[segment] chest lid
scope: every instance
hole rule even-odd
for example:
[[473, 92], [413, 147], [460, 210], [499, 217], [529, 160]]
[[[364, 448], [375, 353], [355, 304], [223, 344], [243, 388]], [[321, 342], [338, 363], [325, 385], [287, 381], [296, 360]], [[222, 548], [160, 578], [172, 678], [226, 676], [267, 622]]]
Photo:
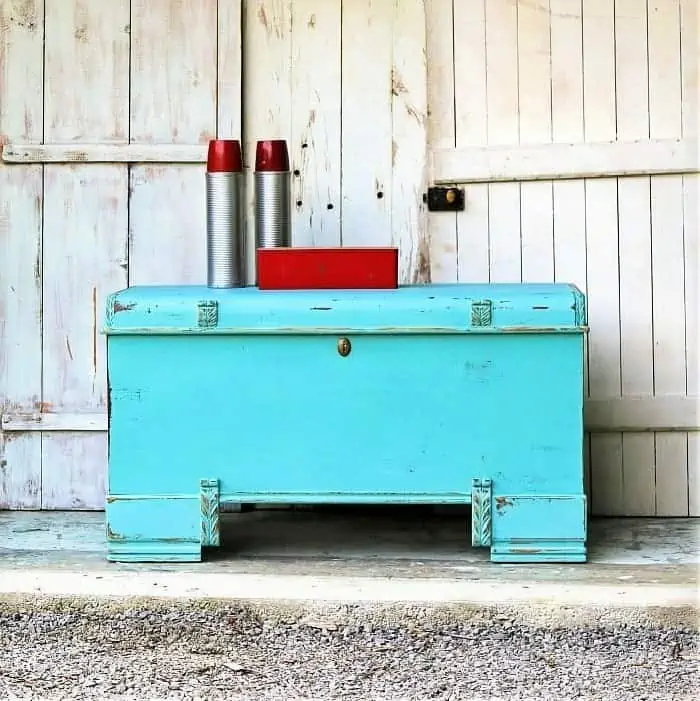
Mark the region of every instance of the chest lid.
[[109, 295], [106, 301], [105, 334], [260, 333], [288, 334], [359, 333], [407, 334], [414, 333], [528, 333], [582, 332], [587, 324], [584, 295], [573, 285], [560, 283], [546, 284], [472, 284], [465, 283], [405, 286], [390, 290], [317, 290], [263, 291], [254, 287], [227, 289], [215, 289], [202, 286], [136, 286]]

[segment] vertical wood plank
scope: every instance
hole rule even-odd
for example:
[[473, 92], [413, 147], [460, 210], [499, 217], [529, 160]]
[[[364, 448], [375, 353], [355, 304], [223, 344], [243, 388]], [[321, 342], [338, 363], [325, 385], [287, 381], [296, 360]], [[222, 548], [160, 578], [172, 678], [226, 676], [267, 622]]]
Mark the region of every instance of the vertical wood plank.
[[[653, 395], [652, 277], [651, 262], [650, 201], [650, 182], [648, 177], [618, 179], [620, 287], [621, 378], [623, 395]], [[615, 0], [617, 133], [620, 140], [647, 139], [649, 134], [647, 11], [646, 0]], [[653, 515], [655, 511], [655, 459], [653, 434], [625, 433], [623, 437], [623, 514], [633, 516]]]
[[[485, 146], [488, 142], [488, 119], [486, 47], [486, 14], [485, 3], [474, 3], [468, 12], [463, 12], [461, 6], [456, 7], [454, 35], [455, 72], [460, 78], [455, 80], [454, 94], [456, 133], [456, 146], [460, 148], [468, 146]], [[465, 210], [457, 215], [457, 277], [460, 282], [488, 282], [490, 278], [489, 193], [491, 186], [487, 184], [473, 184], [465, 188]]]
[[[519, 0], [518, 5], [518, 69], [519, 139], [522, 144], [550, 143], [552, 139], [552, 98], [550, 24], [550, 0]], [[554, 278], [553, 214], [552, 183], [546, 182], [521, 183], [521, 234], [522, 280], [526, 282], [551, 282]]]
[[[518, 99], [518, 5], [510, 0], [489, 0], [486, 4], [486, 59], [487, 81], [487, 132], [489, 145], [504, 145], [517, 144], [519, 140]], [[495, 282], [520, 282], [522, 273], [520, 217], [520, 183], [498, 183], [489, 185], [490, 281]]]
[[[202, 0], [198, 2], [172, 2], [168, 0], [133, 0], [131, 15], [131, 83], [130, 140], [135, 143], [207, 143], [216, 133], [217, 109], [217, 0]], [[129, 279], [131, 284], [156, 283], [204, 283], [206, 278], [205, 170], [199, 165], [153, 167], [140, 165], [131, 168], [130, 179], [129, 244]]]
[[[684, 256], [683, 227], [683, 176], [651, 177], [651, 201], [654, 367], [654, 394], [659, 395], [683, 395], [686, 389]], [[682, 134], [680, 40], [680, 0], [651, 0], [648, 7], [650, 138], [680, 138]], [[655, 514], [665, 516], [686, 516], [688, 512], [688, 439], [685, 433], [658, 433], [655, 437]]]
[[216, 94], [217, 112], [216, 137], [221, 138], [241, 139], [242, 129], [242, 31], [243, 27], [242, 6], [243, 0], [218, 0], [217, 6], [218, 26], [218, 44], [217, 63], [218, 69]]
[[[129, 4], [127, 0], [117, 0], [109, 3], [72, 0], [46, 0], [47, 43], [46, 47], [45, 104], [47, 140], [70, 141], [127, 142], [128, 136]], [[99, 86], [99, 93], [93, 92], [94, 86]], [[76, 76], [77, 65], [80, 69]]]
[[[454, 21], [453, 0], [426, 0], [426, 40], [428, 87], [428, 137], [431, 148], [455, 148], [455, 104], [456, 100], [455, 67], [457, 60], [455, 42], [450, 39], [460, 33]], [[433, 282], [455, 282], [458, 278], [457, 267], [458, 263], [457, 220], [459, 216], [452, 213], [428, 213], [430, 244], [431, 278]], [[484, 229], [488, 234], [488, 221]], [[481, 79], [485, 82], [485, 72]]]
[[[552, 138], [553, 142], [580, 143], [584, 140], [582, 13], [582, 0], [550, 0], [551, 16], [551, 38]], [[554, 279], [559, 282], [569, 282], [577, 285], [584, 293], [588, 295], [585, 184], [583, 180], [553, 182], [553, 193]], [[586, 434], [585, 439], [584, 479], [587, 493], [590, 500], [590, 436]], [[588, 339], [586, 339], [586, 359], [584, 385], [588, 397]]]
[[205, 179], [203, 168], [196, 166], [144, 166], [131, 167], [128, 187], [129, 195], [129, 285], [162, 284], [206, 284], [206, 248]]
[[[126, 256], [127, 208], [127, 170], [120, 166], [73, 165], [69, 166], [47, 166], [45, 179], [44, 306], [45, 319], [51, 323], [44, 322], [44, 406], [50, 411], [106, 411], [106, 363], [104, 339], [101, 333], [103, 300], [109, 292], [126, 287], [126, 271], [120, 264]], [[66, 433], [46, 432], [43, 436], [43, 468], [42, 507], [47, 508], [77, 508], [100, 509], [104, 506], [107, 451], [107, 435], [100, 433]]]
[[[104, 340], [100, 333], [102, 301], [107, 293], [126, 285], [125, 263], [127, 174], [123, 165], [54, 165], [45, 167], [44, 217], [43, 348], [43, 405], [46, 411], [100, 411], [106, 408], [106, 383]], [[46, 141], [97, 141], [124, 140], [127, 131], [128, 89], [129, 2], [121, 0], [107, 4], [46, 0], [45, 133]], [[46, 433], [42, 437], [42, 507], [47, 508], [103, 508], [107, 447], [106, 434]]]
[[[686, 392], [697, 397], [700, 392], [700, 306], [698, 302], [700, 295], [700, 277], [697, 270], [700, 265], [699, 227], [700, 215], [700, 178], [696, 175], [683, 176], [683, 213], [686, 348]], [[700, 131], [698, 103], [700, 74], [698, 68], [700, 58], [700, 35], [697, 30], [700, 19], [700, 9], [696, 0], [681, 0], [682, 131], [684, 138], [697, 138]], [[689, 516], [700, 516], [700, 434], [696, 432], [688, 434]]]
[[431, 278], [430, 242], [428, 237], [426, 207], [422, 199], [427, 187], [427, 99], [426, 12], [424, 0], [393, 0], [392, 62], [391, 66], [392, 124], [391, 241], [399, 250], [399, 279], [406, 283], [428, 283]]
[[291, 67], [292, 45], [292, 10], [290, 0], [252, 0], [244, 4], [244, 58], [245, 74], [243, 108], [244, 158], [246, 173], [246, 227], [247, 277], [249, 284], [255, 283], [255, 230], [253, 173], [255, 162], [255, 146], [258, 139], [291, 139]]
[[293, 206], [292, 226], [294, 246], [336, 246], [340, 244], [341, 120], [341, 0], [296, 0], [292, 8], [292, 48], [291, 79], [293, 99], [291, 103], [291, 159], [293, 171]]
[[[700, 293], [700, 277], [697, 270], [700, 265], [699, 225], [700, 219], [700, 176], [684, 176], [683, 191], [683, 222], [685, 253], [684, 259], [685, 270], [686, 362], [687, 373], [686, 380], [687, 393], [692, 396], [700, 396], [700, 307], [698, 300]], [[688, 454], [689, 516], [700, 516], [700, 432], [688, 433]]]
[[342, 8], [342, 206], [341, 238], [344, 246], [373, 246], [392, 245], [391, 200], [392, 166], [393, 162], [392, 143], [393, 126], [392, 121], [392, 68], [394, 7], [392, 1], [346, 0]]
[[[0, 285], [0, 412], [15, 408], [33, 408], [41, 402], [41, 282], [42, 166], [11, 167], [0, 163], [0, 265], [2, 281]], [[42, 83], [43, 38], [43, 1], [5, 0], [0, 5], [0, 150], [7, 139], [18, 139], [41, 143], [43, 128]], [[39, 508], [41, 496], [41, 438], [37, 433], [12, 434], [0, 432], [0, 509]]]
[[[617, 187], [614, 179], [586, 180], [585, 187], [585, 209], [588, 258], [596, 264], [588, 266], [589, 352], [589, 380], [590, 396], [596, 398], [619, 397], [621, 391], [620, 362], [619, 291], [617, 207]], [[607, 0], [583, 0], [584, 118], [584, 133], [587, 141], [613, 141], [616, 137], [614, 6]], [[592, 434], [590, 444], [592, 512], [597, 515], [614, 515], [621, 511], [623, 489], [622, 476], [622, 436], [614, 434]]]

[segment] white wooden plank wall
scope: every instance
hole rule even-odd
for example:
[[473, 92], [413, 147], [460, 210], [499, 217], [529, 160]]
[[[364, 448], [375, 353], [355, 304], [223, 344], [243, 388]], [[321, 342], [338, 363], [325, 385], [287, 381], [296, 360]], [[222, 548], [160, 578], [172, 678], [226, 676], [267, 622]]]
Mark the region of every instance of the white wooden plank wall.
[[[427, 280], [430, 276], [430, 243], [427, 237], [423, 199], [427, 159], [427, 73], [425, 49], [426, 17], [424, 0], [345, 0], [253, 0], [245, 4], [245, 37], [244, 130], [246, 142], [248, 247], [254, 244], [254, 206], [252, 180], [256, 141], [260, 139], [288, 138], [293, 172], [293, 243], [297, 245], [400, 245], [401, 280]], [[249, 278], [254, 274], [253, 257], [249, 257]]]
[[[106, 383], [104, 339], [99, 332], [104, 295], [127, 284], [125, 270], [127, 210], [127, 174], [125, 166], [93, 164], [59, 165], [45, 165], [44, 183], [43, 268], [43, 401], [45, 410], [79, 412], [106, 408]], [[44, 138], [46, 142], [123, 140], [128, 132], [129, 92], [129, 1], [117, 0], [104, 6], [93, 3], [67, 4], [62, 0], [45, 0]], [[42, 508], [92, 507], [103, 501], [107, 441], [104, 433], [45, 432], [42, 436]]]
[[[0, 431], [0, 508], [104, 508], [106, 445], [103, 416], [106, 409], [106, 376], [102, 311], [106, 293], [139, 282], [204, 282], [205, 270], [204, 178], [202, 162], [182, 166], [167, 163], [168, 145], [204, 146], [213, 135], [241, 138], [241, 1], [187, 0], [182, 2], [130, 0], [4, 0], [0, 5], [0, 143], [46, 144], [46, 156], [28, 165], [0, 165], [0, 413], [25, 429]], [[53, 144], [60, 151], [83, 143], [107, 154], [96, 163], [51, 162]], [[154, 148], [155, 164], [129, 166], [117, 150], [130, 144]]]
[[[684, 266], [686, 393], [692, 396], [700, 396], [700, 304], [700, 277], [697, 270], [700, 265], [699, 227], [700, 219], [700, 177], [695, 175], [682, 177]], [[700, 137], [699, 88], [700, 74], [698, 67], [700, 59], [700, 9], [697, 0], [680, 0], [681, 39], [681, 129], [683, 136], [697, 141]], [[688, 433], [688, 481], [689, 515], [700, 516], [700, 432]]]
[[[136, 143], [206, 143], [216, 135], [217, 113], [217, 0], [204, 0], [176, 3], [169, 0], [132, 0], [131, 17], [131, 76], [130, 141]], [[129, 284], [205, 283], [206, 259], [205, 179], [200, 165], [134, 165], [130, 172]]]
[[[698, 175], [643, 176], [466, 184], [466, 210], [457, 215], [456, 233], [452, 215], [430, 214], [434, 270], [441, 280], [572, 281], [588, 294], [590, 328], [586, 390], [596, 407], [605, 407], [608, 417], [632, 409], [631, 400], [652, 401], [659, 414], [672, 406], [665, 399], [687, 397], [686, 412], [697, 429], [697, 411], [690, 406], [698, 394], [697, 261]], [[466, 5], [456, 0], [432, 0], [427, 6], [431, 149], [572, 144], [697, 138], [698, 4], [693, 0], [489, 0]], [[656, 433], [637, 421], [635, 430], [595, 432], [586, 443], [587, 476], [594, 514], [697, 516], [699, 508], [698, 432], [665, 430]], [[658, 425], [672, 430], [675, 417], [658, 415]], [[444, 69], [453, 50], [454, 70]]]
[[[0, 411], [37, 410], [41, 402], [41, 279], [42, 271], [41, 226], [43, 215], [43, 182], [41, 165], [10, 167], [0, 163]], [[40, 144], [43, 134], [42, 78], [43, 72], [43, 0], [4, 0], [0, 4], [0, 145], [10, 137]], [[38, 508], [41, 502], [41, 435], [34, 433], [4, 433], [0, 430], [0, 507], [17, 508]], [[11, 95], [12, 99], [3, 99], [4, 95]]]
[[[429, 148], [535, 147], [539, 144], [585, 144], [653, 139], [661, 158], [673, 140], [698, 138], [698, 5], [696, 0], [334, 0], [113, 0], [4, 0], [0, 5], [0, 90], [12, 100], [0, 99], [0, 141], [46, 146], [24, 163], [0, 165], [0, 410], [31, 430], [39, 413], [66, 418], [44, 423], [53, 430], [0, 431], [0, 508], [101, 508], [104, 489], [104, 345], [99, 328], [105, 293], [128, 283], [204, 282], [204, 180], [200, 151], [213, 135], [243, 139], [247, 174], [248, 250], [252, 253], [254, 225], [252, 175], [255, 141], [265, 138], [288, 138], [293, 172], [293, 238], [295, 245], [400, 245], [402, 281], [572, 281], [587, 292], [591, 330], [588, 342], [587, 392], [597, 429], [585, 444], [594, 514], [700, 515], [700, 440], [697, 432], [644, 430], [639, 420], [624, 432], [607, 430], [598, 417], [648, 416], [650, 426], [694, 426], [698, 416], [687, 405], [700, 394], [698, 334], [698, 175], [689, 174], [493, 182], [467, 183], [465, 212], [427, 215], [423, 204]], [[101, 162], [70, 164], [60, 154], [86, 143]], [[187, 152], [188, 163], [166, 162], [169, 144]], [[130, 165], [126, 149], [148, 151], [148, 163]], [[254, 258], [248, 255], [248, 273], [252, 280]]]

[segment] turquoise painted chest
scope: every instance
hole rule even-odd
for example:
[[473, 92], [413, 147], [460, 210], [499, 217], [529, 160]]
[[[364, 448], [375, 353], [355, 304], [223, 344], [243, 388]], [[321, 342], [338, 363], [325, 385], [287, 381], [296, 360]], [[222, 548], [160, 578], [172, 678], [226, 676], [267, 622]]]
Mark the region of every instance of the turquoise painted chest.
[[107, 517], [108, 558], [117, 561], [200, 560], [202, 547], [219, 545], [219, 511], [221, 503], [386, 503], [471, 504], [471, 543], [489, 548], [493, 562], [585, 561], [587, 513], [583, 484], [583, 426], [585, 306], [583, 293], [569, 284], [413, 285], [385, 291], [261, 291], [255, 288], [217, 290], [199, 286], [133, 287], [108, 296], [106, 314], [109, 391], [109, 451]]

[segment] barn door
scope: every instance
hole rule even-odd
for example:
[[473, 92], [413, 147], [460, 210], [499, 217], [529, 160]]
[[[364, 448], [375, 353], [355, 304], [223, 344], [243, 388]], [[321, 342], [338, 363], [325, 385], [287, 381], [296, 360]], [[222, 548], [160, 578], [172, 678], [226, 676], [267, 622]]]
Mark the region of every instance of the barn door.
[[698, 204], [700, 197], [698, 149], [698, 0], [490, 0], [484, 3], [464, 3], [457, 0], [427, 0], [430, 130], [434, 183], [463, 185], [467, 207], [458, 214], [430, 214], [434, 280], [537, 282], [573, 282], [587, 293], [589, 327], [585, 422], [591, 440], [585, 442], [590, 464], [589, 494], [595, 515], [679, 516], [700, 515], [700, 354], [698, 350]]
[[4, 145], [0, 170], [0, 508], [103, 508], [106, 459], [106, 384], [104, 340], [100, 332], [104, 295], [129, 284], [204, 282], [204, 164], [207, 141], [214, 136], [241, 138], [241, 1], [218, 0], [4, 0], [0, 5], [0, 139]]
[[[427, 91], [424, 0], [252, 0], [246, 3], [244, 62], [244, 127], [247, 157], [253, 155], [257, 138], [287, 138], [290, 144], [293, 173], [293, 244], [301, 246], [330, 246], [399, 245], [402, 281], [425, 279], [430, 275], [422, 196], [425, 188]], [[253, 239], [253, 216], [248, 216], [249, 249]], [[252, 188], [248, 187], [248, 213], [252, 214]]]

